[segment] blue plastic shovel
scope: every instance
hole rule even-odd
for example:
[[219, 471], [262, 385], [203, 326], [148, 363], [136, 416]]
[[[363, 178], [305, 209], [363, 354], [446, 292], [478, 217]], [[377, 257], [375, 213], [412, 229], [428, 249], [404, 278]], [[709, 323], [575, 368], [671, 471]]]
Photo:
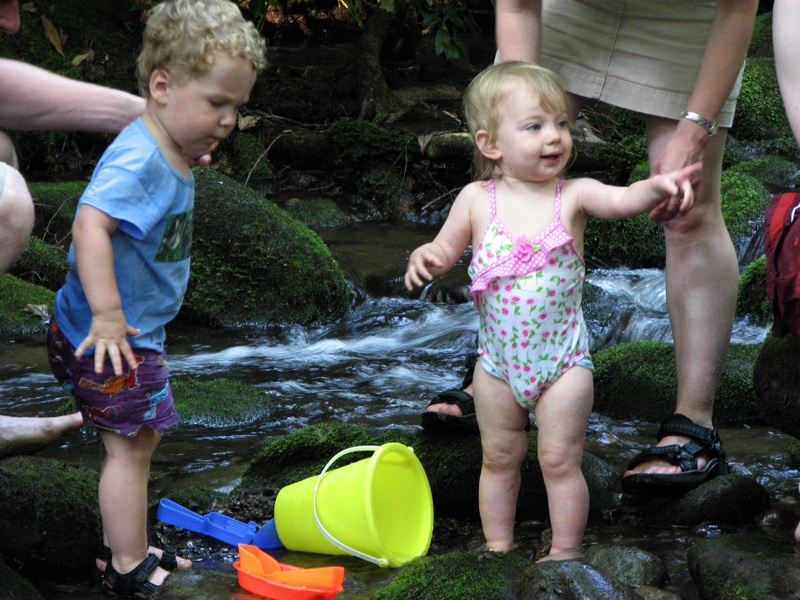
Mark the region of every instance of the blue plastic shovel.
[[218, 512], [212, 512], [203, 516], [168, 499], [162, 499], [159, 504], [157, 518], [166, 523], [199, 533], [213, 537], [234, 546], [241, 544], [251, 544], [263, 549], [282, 547], [273, 520], [268, 521], [260, 530], [253, 520], [246, 524]]

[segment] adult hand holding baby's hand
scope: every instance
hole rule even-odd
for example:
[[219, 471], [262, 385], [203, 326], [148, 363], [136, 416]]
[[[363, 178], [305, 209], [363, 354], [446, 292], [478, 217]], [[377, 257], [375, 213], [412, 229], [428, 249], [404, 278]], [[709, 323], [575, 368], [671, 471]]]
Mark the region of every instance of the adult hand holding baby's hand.
[[663, 186], [663, 191], [668, 197], [649, 213], [649, 217], [653, 222], [663, 223], [686, 213], [691, 209], [694, 203], [695, 194], [694, 187], [702, 170], [702, 163], [699, 162], [677, 171], [661, 174], [654, 177], [656, 185]]

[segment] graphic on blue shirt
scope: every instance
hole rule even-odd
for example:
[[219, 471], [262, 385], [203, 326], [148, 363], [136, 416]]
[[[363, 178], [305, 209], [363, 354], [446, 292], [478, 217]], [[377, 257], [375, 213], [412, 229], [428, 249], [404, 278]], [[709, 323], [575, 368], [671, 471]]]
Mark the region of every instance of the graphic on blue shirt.
[[188, 211], [183, 213], [169, 215], [166, 220], [166, 225], [161, 243], [155, 257], [155, 261], [160, 262], [177, 262], [190, 258], [192, 229], [192, 211]]

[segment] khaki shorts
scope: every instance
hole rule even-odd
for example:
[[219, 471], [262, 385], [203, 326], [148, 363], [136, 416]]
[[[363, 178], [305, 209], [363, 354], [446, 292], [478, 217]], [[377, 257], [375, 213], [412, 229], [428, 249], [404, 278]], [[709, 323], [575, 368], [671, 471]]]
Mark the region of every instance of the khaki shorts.
[[[541, 64], [560, 74], [567, 90], [576, 95], [597, 100], [645, 114], [675, 119], [686, 109], [700, 68], [716, 6], [715, 1], [681, 0], [543, 0]], [[742, 76], [742, 71], [717, 120], [720, 126], [728, 127], [732, 124]]]

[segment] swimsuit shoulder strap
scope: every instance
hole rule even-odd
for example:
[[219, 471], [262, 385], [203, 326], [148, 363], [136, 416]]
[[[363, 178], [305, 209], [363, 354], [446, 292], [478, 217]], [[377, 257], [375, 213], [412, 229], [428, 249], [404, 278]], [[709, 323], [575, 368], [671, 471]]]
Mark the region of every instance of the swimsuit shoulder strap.
[[563, 185], [565, 181], [564, 179], [560, 179], [557, 184], [556, 194], [554, 201], [554, 221], [561, 223], [561, 193]]
[[488, 189], [490, 208], [490, 217], [489, 222], [491, 223], [495, 219], [496, 215], [496, 199], [495, 182], [493, 179], [488, 182]]

